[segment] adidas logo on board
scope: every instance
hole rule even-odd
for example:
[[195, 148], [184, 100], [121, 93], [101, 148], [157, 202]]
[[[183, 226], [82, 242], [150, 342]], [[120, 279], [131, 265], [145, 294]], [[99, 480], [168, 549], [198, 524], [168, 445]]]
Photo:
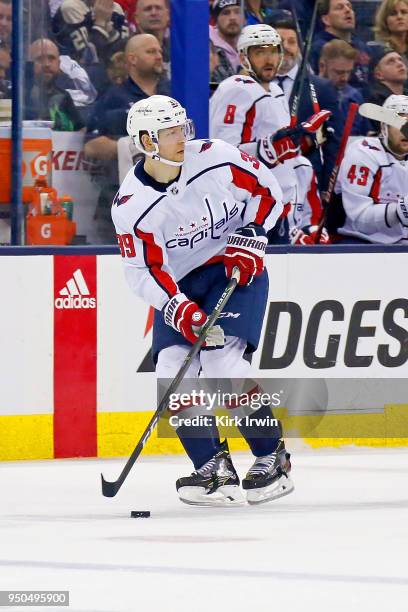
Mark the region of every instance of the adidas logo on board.
[[73, 274], [73, 277], [68, 280], [65, 287], [59, 291], [59, 295], [62, 296], [55, 299], [55, 307], [58, 309], [92, 309], [96, 308], [96, 298], [90, 297], [90, 292], [87, 285], [81, 270], [77, 269]]

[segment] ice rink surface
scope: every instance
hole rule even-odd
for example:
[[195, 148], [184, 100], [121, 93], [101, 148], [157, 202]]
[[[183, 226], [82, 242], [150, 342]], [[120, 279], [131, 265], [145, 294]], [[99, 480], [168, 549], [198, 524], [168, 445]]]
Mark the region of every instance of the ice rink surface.
[[[100, 471], [109, 479], [115, 480], [124, 464], [124, 460], [74, 460], [0, 463], [0, 590], [35, 589], [70, 590], [70, 607], [41, 608], [37, 607], [6, 608], [13, 610], [68, 610], [72, 612], [206, 612], [210, 611], [241, 612], [257, 611], [290, 612], [408, 612], [408, 449], [344, 449], [293, 452], [293, 474], [296, 489], [290, 496], [257, 507], [225, 508], [200, 508], [183, 505], [176, 496], [175, 479], [192, 471], [186, 458], [180, 456], [143, 458], [135, 466], [115, 499], [102, 498], [100, 487]], [[242, 475], [251, 462], [250, 454], [234, 454], [235, 466]], [[130, 510], [151, 510], [150, 519], [130, 519]]]

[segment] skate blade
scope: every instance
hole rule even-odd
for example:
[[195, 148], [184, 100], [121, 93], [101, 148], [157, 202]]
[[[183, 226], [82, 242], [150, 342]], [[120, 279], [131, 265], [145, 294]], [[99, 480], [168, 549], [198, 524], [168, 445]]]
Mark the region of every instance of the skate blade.
[[178, 492], [182, 502], [189, 505], [206, 506], [231, 507], [245, 505], [246, 501], [239, 486], [235, 485], [225, 485], [219, 487], [214, 493], [206, 494], [204, 487], [181, 487]]
[[247, 502], [251, 505], [255, 505], [269, 502], [287, 495], [291, 493], [294, 489], [294, 485], [293, 481], [285, 476], [281, 476], [279, 480], [266, 487], [255, 489], [251, 489], [247, 490]]

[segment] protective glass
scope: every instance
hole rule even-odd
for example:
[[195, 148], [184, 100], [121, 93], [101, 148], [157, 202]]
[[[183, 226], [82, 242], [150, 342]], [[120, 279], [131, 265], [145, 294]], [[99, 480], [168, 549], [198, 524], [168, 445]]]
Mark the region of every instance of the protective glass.
[[158, 140], [159, 144], [164, 145], [173, 144], [194, 139], [195, 135], [195, 130], [193, 121], [189, 118], [183, 125], [166, 128], [162, 129], [158, 131]]

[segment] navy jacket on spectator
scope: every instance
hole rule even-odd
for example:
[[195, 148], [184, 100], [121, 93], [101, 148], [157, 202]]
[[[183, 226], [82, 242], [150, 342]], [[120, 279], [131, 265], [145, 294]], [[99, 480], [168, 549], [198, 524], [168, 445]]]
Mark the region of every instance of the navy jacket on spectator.
[[[390, 88], [380, 81], [373, 79], [370, 84], [370, 86], [366, 97], [368, 102], [370, 102], [382, 106], [385, 101], [393, 92]], [[403, 89], [403, 94], [408, 96], [408, 84], [406, 83]]]
[[[350, 45], [360, 53], [355, 63], [353, 72], [350, 80], [350, 84], [355, 87], [365, 90], [368, 80], [368, 70], [370, 57], [366, 43], [352, 34]], [[315, 73], [319, 73], [319, 60], [322, 47], [329, 41], [337, 39], [337, 37], [325, 31], [318, 32], [313, 41], [310, 57], [310, 65]]]
[[268, 6], [266, 2], [262, 2], [261, 9], [261, 13], [264, 19], [261, 21], [246, 7], [244, 11], [244, 14], [246, 22], [245, 25], [255, 25], [261, 23], [267, 22], [268, 18], [269, 18], [274, 14], [274, 10], [272, 7]]
[[[122, 85], [112, 85], [96, 104], [95, 111], [88, 127], [88, 132], [92, 132], [96, 136], [104, 135], [114, 137], [127, 136], [126, 126], [127, 114], [130, 108], [135, 102], [146, 98], [149, 96], [129, 77]], [[170, 95], [169, 81], [161, 81], [158, 85], [156, 94]]]
[[[337, 90], [341, 112], [343, 116], [343, 121], [345, 121], [349, 109], [349, 105], [354, 102], [360, 105], [365, 102], [361, 91], [348, 84], [343, 89]], [[351, 136], [365, 136], [371, 128], [370, 121], [364, 117], [356, 113], [351, 133]]]
[[[338, 103], [337, 91], [330, 82], [314, 75], [310, 76], [306, 75], [299, 108], [298, 117], [299, 122], [304, 121], [314, 114], [313, 106], [310, 94], [310, 78], [315, 88], [320, 109], [329, 110], [332, 114], [327, 124], [328, 130], [327, 135], [327, 139], [323, 146], [324, 160], [324, 165], [322, 165], [319, 151], [314, 149], [305, 156], [308, 157], [316, 171], [320, 189], [324, 191], [327, 187], [329, 177], [334, 165], [341, 138], [343, 127], [342, 117]], [[290, 109], [293, 101], [289, 100]]]

